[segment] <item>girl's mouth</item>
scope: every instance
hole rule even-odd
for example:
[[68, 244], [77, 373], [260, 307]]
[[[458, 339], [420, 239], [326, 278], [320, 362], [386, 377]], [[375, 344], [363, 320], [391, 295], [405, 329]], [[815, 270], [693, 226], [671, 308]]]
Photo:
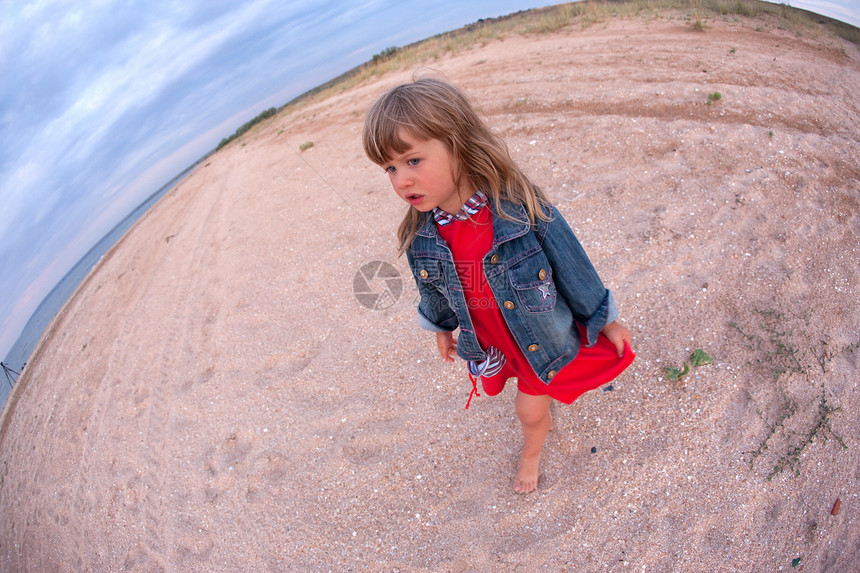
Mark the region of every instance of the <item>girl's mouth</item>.
[[411, 193], [406, 195], [405, 196], [406, 201], [413, 205], [414, 205], [421, 202], [423, 198], [421, 195]]

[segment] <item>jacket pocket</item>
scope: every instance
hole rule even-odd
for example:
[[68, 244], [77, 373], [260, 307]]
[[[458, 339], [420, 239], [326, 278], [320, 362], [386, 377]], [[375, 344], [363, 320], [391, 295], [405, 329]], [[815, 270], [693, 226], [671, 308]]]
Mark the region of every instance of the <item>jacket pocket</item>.
[[458, 327], [459, 321], [454, 308], [456, 301], [452, 300], [446, 283], [446, 279], [441, 261], [431, 258], [417, 258], [412, 261], [411, 269], [419, 291], [420, 299], [418, 306], [419, 315], [430, 324], [423, 324], [420, 317], [419, 322], [425, 328], [436, 331], [451, 331]]
[[415, 259], [412, 270], [415, 280], [420, 284], [441, 286], [443, 283], [442, 270], [439, 261], [432, 259]]
[[545, 258], [534, 254], [508, 270], [509, 279], [515, 291], [519, 304], [526, 310], [530, 312], [551, 312], [555, 307], [557, 295], [555, 285], [552, 278], [552, 270]]
[[450, 304], [450, 297], [449, 286], [442, 267], [442, 262], [436, 259], [430, 258], [418, 258], [414, 260], [412, 267], [412, 272], [420, 293], [423, 298], [429, 298], [428, 302], [435, 306], [441, 303], [435, 298], [442, 297]]

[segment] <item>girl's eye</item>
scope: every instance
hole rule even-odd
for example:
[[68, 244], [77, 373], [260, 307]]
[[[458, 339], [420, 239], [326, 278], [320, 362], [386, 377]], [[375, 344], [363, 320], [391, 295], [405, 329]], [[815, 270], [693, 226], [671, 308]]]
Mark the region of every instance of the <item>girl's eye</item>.
[[396, 170], [397, 169], [393, 166], [389, 166], [385, 168], [385, 172], [388, 173], [394, 173]]
[[409, 159], [407, 163], [411, 166], [417, 166], [420, 161], [419, 159], [415, 158], [411, 159]]

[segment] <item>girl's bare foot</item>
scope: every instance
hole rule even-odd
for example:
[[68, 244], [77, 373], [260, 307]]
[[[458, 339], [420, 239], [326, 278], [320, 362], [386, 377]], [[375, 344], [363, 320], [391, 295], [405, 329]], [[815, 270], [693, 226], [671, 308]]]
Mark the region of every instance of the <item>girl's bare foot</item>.
[[521, 458], [516, 478], [514, 484], [514, 491], [521, 494], [529, 493], [537, 488], [538, 480], [538, 474], [540, 455], [535, 456], [524, 456]]

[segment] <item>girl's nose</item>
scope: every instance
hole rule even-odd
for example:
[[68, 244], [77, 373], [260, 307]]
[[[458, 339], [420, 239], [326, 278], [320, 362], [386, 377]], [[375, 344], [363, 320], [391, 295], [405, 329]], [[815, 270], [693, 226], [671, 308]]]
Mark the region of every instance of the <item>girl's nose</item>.
[[392, 183], [395, 189], [400, 190], [408, 188], [411, 184], [411, 179], [408, 177], [398, 172], [393, 174], [392, 175]]

